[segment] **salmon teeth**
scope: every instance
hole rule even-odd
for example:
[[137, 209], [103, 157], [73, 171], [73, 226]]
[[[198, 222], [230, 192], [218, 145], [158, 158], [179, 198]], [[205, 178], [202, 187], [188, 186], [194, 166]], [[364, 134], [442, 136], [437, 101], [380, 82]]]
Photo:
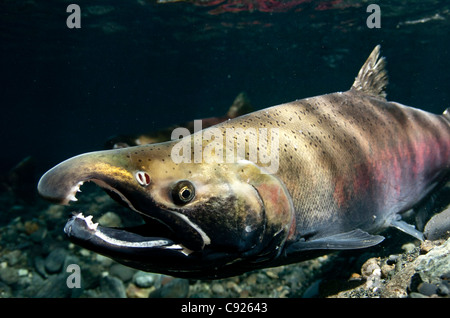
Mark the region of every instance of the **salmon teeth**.
[[74, 216], [76, 218], [78, 218], [84, 220], [89, 229], [92, 230], [96, 231], [99, 224], [100, 223], [93, 223], [92, 220], [93, 216], [91, 215], [90, 215], [86, 217], [81, 213], [79, 213]]
[[93, 216], [91, 215], [90, 215], [85, 218], [84, 219], [86, 223], [89, 228], [90, 229], [95, 231], [95, 229], [96, 231], [99, 224], [97, 223], [93, 223], [92, 220]]
[[67, 200], [72, 201], [78, 201], [78, 200], [75, 195], [77, 192], [81, 192], [80, 188], [83, 184], [85, 182], [81, 181], [79, 182], [71, 188], [70, 193], [67, 197]]

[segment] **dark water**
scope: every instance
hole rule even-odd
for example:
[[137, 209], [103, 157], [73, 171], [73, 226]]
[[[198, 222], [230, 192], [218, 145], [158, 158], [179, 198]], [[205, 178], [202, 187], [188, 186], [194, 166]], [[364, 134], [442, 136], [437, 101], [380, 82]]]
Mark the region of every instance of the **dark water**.
[[33, 155], [39, 173], [73, 155], [102, 148], [105, 140], [113, 134], [149, 131], [187, 120], [224, 114], [238, 92], [245, 91], [256, 109], [310, 96], [348, 89], [362, 64], [376, 44], [382, 44], [383, 55], [387, 57], [390, 80], [388, 99], [439, 113], [450, 105], [450, 27], [450, 4], [446, 1], [384, 1], [381, 5], [381, 28], [368, 28], [366, 24], [368, 2], [354, 1], [302, 1], [286, 12], [260, 12], [257, 0], [236, 2], [235, 8], [246, 8], [253, 2], [254, 11], [216, 13], [224, 9], [231, 1], [208, 6], [198, 6], [194, 2], [158, 3], [144, 0], [116, 1], [84, 1], [79, 3], [81, 10], [81, 29], [69, 29], [66, 25], [68, 1], [2, 0], [0, 4], [1, 133], [2, 141], [1, 170], [8, 169], [26, 156]]

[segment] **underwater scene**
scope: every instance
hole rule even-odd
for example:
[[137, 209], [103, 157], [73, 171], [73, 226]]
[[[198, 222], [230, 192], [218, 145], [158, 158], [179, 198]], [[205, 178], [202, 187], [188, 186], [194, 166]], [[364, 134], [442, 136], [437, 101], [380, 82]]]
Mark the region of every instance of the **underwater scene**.
[[[299, 0], [69, 0], [0, 0], [1, 129], [2, 149], [0, 160], [0, 298], [450, 298], [450, 2], [442, 0], [411, 1]], [[246, 309], [265, 313], [265, 306]]]

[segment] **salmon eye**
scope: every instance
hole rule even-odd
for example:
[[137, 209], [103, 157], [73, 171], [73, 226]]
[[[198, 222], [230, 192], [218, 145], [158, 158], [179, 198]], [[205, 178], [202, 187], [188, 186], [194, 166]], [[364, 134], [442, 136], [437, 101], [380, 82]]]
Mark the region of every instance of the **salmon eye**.
[[151, 181], [151, 179], [148, 173], [141, 171], [137, 171], [135, 175], [136, 179], [141, 186], [145, 187], [149, 185]]
[[181, 180], [183, 181], [179, 181], [172, 186], [171, 195], [174, 203], [178, 205], [182, 205], [186, 204], [191, 201], [192, 201], [195, 196], [195, 189], [192, 183], [186, 180]]

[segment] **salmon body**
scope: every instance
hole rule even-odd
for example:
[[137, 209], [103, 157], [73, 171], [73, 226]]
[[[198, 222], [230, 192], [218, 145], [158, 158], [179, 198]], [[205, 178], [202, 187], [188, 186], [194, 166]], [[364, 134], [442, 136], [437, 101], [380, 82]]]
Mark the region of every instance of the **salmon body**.
[[254, 269], [293, 263], [335, 250], [358, 249], [376, 245], [384, 239], [379, 233], [392, 225], [419, 239], [423, 238], [422, 233], [401, 220], [401, 214], [413, 208], [427, 195], [447, 179], [450, 171], [450, 116], [447, 110], [441, 116], [386, 100], [384, 92], [387, 82], [384, 59], [380, 58], [378, 45], [361, 69], [350, 90], [300, 100], [268, 108], [238, 117], [189, 135], [182, 130], [173, 131], [173, 141], [149, 145], [87, 153], [67, 160], [47, 172], [40, 180], [38, 190], [43, 197], [55, 202], [65, 204], [76, 200], [75, 195], [84, 181], [92, 181], [104, 188], [115, 198], [143, 217], [145, 223], [134, 228], [113, 229], [100, 226], [80, 213], [73, 216], [66, 224], [65, 232], [73, 242], [135, 268], [182, 277], [217, 278], [235, 275]]

